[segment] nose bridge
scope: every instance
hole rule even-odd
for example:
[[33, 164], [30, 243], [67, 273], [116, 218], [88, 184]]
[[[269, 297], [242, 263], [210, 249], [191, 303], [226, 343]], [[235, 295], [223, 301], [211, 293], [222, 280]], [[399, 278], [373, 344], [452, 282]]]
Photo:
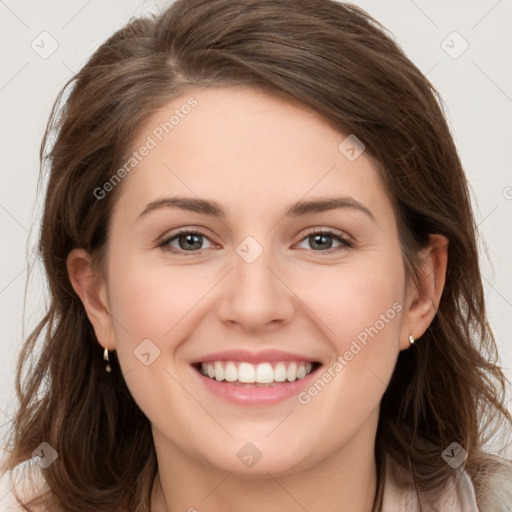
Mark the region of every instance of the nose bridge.
[[260, 241], [250, 234], [240, 242], [236, 248], [236, 256], [234, 259], [234, 271], [235, 291], [247, 300], [260, 300], [264, 301], [268, 304], [273, 298], [275, 294], [276, 283], [274, 274], [269, 270], [276, 264], [270, 236], [257, 235]]
[[247, 236], [236, 248], [236, 252], [237, 256], [234, 261], [234, 268], [236, 279], [242, 290], [248, 287], [249, 289], [254, 288], [253, 292], [260, 288], [268, 288], [270, 284], [269, 281], [272, 274], [269, 269], [273, 264], [275, 267], [275, 260], [270, 242], [270, 237], [265, 238], [260, 244], [253, 236]]
[[263, 235], [250, 235], [243, 239], [235, 248], [236, 254], [233, 255], [233, 268], [227, 289], [223, 295], [219, 312], [223, 320], [244, 324], [246, 328], [253, 330], [263, 327], [272, 322], [287, 320], [293, 311], [290, 295], [286, 287], [275, 274], [279, 275], [279, 260], [275, 257], [275, 252], [271, 246], [271, 236]]

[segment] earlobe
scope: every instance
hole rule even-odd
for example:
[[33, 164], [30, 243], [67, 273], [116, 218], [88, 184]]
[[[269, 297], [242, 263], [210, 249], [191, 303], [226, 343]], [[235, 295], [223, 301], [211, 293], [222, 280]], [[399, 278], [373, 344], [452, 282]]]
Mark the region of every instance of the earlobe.
[[79, 297], [85, 309], [87, 315], [94, 329], [98, 342], [105, 348], [112, 351], [115, 347], [115, 343], [113, 327], [107, 299], [105, 279], [93, 267], [91, 255], [84, 249], [73, 249], [69, 254], [67, 258], [67, 269], [69, 278], [74, 290]]
[[429, 235], [430, 240], [429, 245], [420, 252], [420, 263], [417, 270], [417, 281], [413, 283], [411, 279], [408, 291], [406, 309], [401, 339], [400, 348], [405, 349], [410, 346], [409, 338], [411, 335], [415, 341], [422, 336], [433, 320], [438, 309], [445, 283], [448, 258], [448, 240], [445, 236], [438, 234]]

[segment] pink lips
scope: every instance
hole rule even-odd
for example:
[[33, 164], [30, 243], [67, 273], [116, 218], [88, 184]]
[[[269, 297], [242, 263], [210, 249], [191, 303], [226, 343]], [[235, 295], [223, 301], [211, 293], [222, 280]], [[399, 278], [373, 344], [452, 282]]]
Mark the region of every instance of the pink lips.
[[318, 368], [314, 370], [304, 378], [291, 382], [276, 383], [265, 386], [259, 386], [255, 384], [241, 384], [215, 380], [201, 374], [197, 367], [201, 362], [224, 361], [247, 362], [253, 364], [268, 362], [290, 361], [319, 362], [313, 358], [294, 353], [277, 350], [266, 350], [255, 352], [241, 349], [214, 353], [209, 354], [195, 360], [191, 364], [195, 367], [194, 373], [208, 391], [230, 402], [238, 405], [265, 406], [274, 404], [291, 397], [295, 396], [312, 383], [316, 377]]

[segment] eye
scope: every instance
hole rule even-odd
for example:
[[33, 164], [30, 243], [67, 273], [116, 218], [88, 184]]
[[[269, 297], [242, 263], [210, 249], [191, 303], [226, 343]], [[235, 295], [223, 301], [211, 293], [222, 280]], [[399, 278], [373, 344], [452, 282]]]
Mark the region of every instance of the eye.
[[[204, 239], [209, 240], [205, 235], [200, 232], [195, 231], [183, 230], [164, 240], [158, 245], [171, 253], [190, 252], [199, 253], [201, 249], [205, 249], [202, 246]], [[178, 247], [171, 244], [177, 243]]]
[[[340, 250], [353, 247], [354, 243], [347, 238], [329, 229], [317, 229], [308, 234], [302, 241], [307, 241], [316, 252], [321, 252], [325, 254], [330, 254]], [[333, 245], [332, 240], [335, 240], [339, 245], [332, 250], [329, 251]]]
[[[204, 234], [198, 231], [182, 230], [163, 240], [158, 246], [169, 252], [177, 254], [190, 253], [200, 254], [202, 249], [208, 248], [203, 246], [204, 239], [210, 241]], [[353, 247], [354, 243], [347, 238], [329, 229], [316, 229], [308, 234], [301, 242], [307, 241], [315, 252], [320, 252], [324, 254], [330, 254], [344, 249]], [[339, 245], [332, 250], [333, 245], [332, 239]]]

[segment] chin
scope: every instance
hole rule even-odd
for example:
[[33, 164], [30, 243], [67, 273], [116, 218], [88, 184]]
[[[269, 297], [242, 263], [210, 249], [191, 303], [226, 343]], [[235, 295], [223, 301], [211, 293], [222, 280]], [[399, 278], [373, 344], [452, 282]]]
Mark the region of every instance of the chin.
[[203, 460], [207, 460], [213, 465], [223, 471], [232, 472], [244, 477], [268, 477], [268, 472], [274, 476], [289, 474], [306, 469], [315, 463], [309, 455], [305, 453], [304, 447], [311, 444], [311, 436], [306, 435], [301, 439], [292, 440], [288, 437], [287, 442], [283, 443], [277, 436], [274, 440], [269, 437], [253, 437], [251, 442], [251, 437], [246, 434], [243, 438], [231, 439], [225, 444], [222, 450], [206, 453]]

